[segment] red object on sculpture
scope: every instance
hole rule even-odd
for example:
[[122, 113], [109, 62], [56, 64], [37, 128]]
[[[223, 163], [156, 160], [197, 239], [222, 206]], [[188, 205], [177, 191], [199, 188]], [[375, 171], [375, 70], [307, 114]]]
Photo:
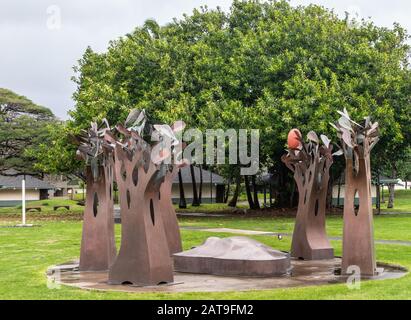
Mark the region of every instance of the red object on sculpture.
[[302, 144], [301, 141], [301, 136], [302, 138], [301, 132], [297, 129], [292, 129], [288, 134], [287, 142], [288, 146], [289, 149], [293, 150], [300, 149]]

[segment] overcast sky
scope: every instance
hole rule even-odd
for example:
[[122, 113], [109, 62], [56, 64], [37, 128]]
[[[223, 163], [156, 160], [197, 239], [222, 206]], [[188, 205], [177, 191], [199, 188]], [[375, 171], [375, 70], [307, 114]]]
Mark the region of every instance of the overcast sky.
[[[104, 51], [110, 41], [131, 31], [149, 18], [153, 18], [161, 24], [167, 23], [174, 17], [180, 18], [183, 13], [190, 13], [193, 8], [206, 4], [211, 8], [218, 6], [226, 10], [230, 7], [232, 0], [63, 0], [0, 0], [0, 87], [8, 88], [31, 99], [36, 103], [49, 107], [59, 118], [68, 119], [67, 112], [74, 104], [71, 98], [76, 86], [69, 80], [73, 74], [72, 67], [82, 55], [87, 46], [91, 46], [95, 51]], [[411, 31], [411, 1], [407, 0], [290, 0], [293, 5], [315, 3], [331, 8], [343, 16], [346, 11], [364, 18], [370, 17], [378, 25], [390, 27], [395, 21]]]

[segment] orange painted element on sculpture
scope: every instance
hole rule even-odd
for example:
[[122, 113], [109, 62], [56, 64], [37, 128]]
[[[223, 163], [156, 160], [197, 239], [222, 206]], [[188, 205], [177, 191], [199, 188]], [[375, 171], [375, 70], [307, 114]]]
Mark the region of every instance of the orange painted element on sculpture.
[[287, 142], [288, 146], [288, 148], [292, 150], [299, 149], [301, 146], [301, 136], [302, 138], [300, 131], [297, 129], [292, 129], [288, 134]]

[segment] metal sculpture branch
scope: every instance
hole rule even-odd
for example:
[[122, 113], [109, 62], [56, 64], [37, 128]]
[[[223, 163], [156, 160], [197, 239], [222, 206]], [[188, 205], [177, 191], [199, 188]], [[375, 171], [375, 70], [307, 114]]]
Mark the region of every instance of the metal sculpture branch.
[[87, 185], [81, 246], [80, 261], [79, 267], [80, 271], [99, 271], [108, 270], [115, 258], [116, 252], [114, 233], [113, 190], [113, 149], [104, 139], [107, 132], [111, 131], [108, 123], [105, 119], [99, 128], [95, 122], [91, 123], [91, 127], [88, 131], [83, 130], [79, 136], [75, 137], [78, 145], [77, 158], [85, 160], [86, 164], [85, 176]]
[[[326, 136], [321, 135], [321, 141], [313, 130], [307, 134], [308, 143], [304, 142], [301, 134], [298, 129], [294, 129], [289, 132], [287, 154], [282, 156], [282, 160], [289, 169], [294, 173], [294, 177], [299, 193], [299, 199], [297, 215], [293, 235], [291, 253], [292, 257], [302, 258], [308, 260], [329, 259], [334, 257], [334, 253], [326, 234], [325, 225], [325, 214], [327, 189], [329, 178], [329, 170], [333, 162], [332, 145]], [[338, 152], [333, 155], [341, 153]]]
[[[375, 249], [373, 231], [373, 221], [371, 179], [370, 152], [379, 140], [378, 122], [371, 122], [370, 117], [366, 117], [362, 123], [360, 124], [352, 120], [346, 109], [338, 114], [342, 115], [333, 127], [337, 130], [338, 136], [340, 138], [346, 162], [345, 179], [344, 212], [343, 246], [342, 271], [345, 274], [351, 273], [349, 270], [351, 266], [359, 267], [362, 275], [374, 275], [376, 271]], [[355, 200], [357, 193], [359, 200], [358, 208], [357, 210]]]

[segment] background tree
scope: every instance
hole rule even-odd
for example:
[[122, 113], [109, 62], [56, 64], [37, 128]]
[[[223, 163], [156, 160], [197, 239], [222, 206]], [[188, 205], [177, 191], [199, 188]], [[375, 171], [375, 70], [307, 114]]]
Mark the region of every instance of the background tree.
[[35, 150], [43, 142], [47, 141], [49, 136], [46, 126], [52, 123], [56, 120], [50, 109], [37, 105], [30, 100], [7, 89], [0, 88], [0, 174], [10, 173], [9, 169], [13, 169], [20, 173], [36, 173], [34, 166], [35, 159], [30, 154], [29, 150]]
[[[74, 79], [78, 88], [74, 95], [76, 106], [70, 113], [72, 118], [67, 125], [68, 130], [76, 131], [88, 127], [90, 121], [97, 121], [106, 117], [110, 123], [117, 123], [124, 120], [130, 108], [144, 108], [155, 121], [167, 123], [180, 119], [186, 122], [188, 127], [204, 129], [222, 128], [249, 129], [260, 128], [260, 166], [277, 177], [276, 205], [288, 207], [293, 184], [289, 172], [280, 161], [288, 131], [295, 126], [303, 132], [314, 131], [325, 134], [336, 142], [336, 132], [328, 125], [338, 117], [336, 111], [346, 108], [355, 120], [368, 115], [380, 123], [381, 139], [373, 153], [373, 168], [382, 168], [402, 157], [410, 142], [410, 79], [408, 35], [397, 23], [391, 29], [378, 27], [368, 20], [354, 23], [349, 18], [341, 19], [335, 13], [317, 5], [292, 7], [287, 1], [243, 1], [235, 0], [227, 14], [219, 9], [210, 10], [205, 7], [161, 27], [152, 19], [120, 39], [111, 42], [106, 53], [97, 54], [88, 48], [75, 70], [77, 74]], [[225, 170], [221, 173], [232, 172], [238, 174], [239, 170]], [[341, 174], [337, 172], [332, 175], [337, 177]], [[237, 181], [236, 176], [232, 176], [232, 181]]]

